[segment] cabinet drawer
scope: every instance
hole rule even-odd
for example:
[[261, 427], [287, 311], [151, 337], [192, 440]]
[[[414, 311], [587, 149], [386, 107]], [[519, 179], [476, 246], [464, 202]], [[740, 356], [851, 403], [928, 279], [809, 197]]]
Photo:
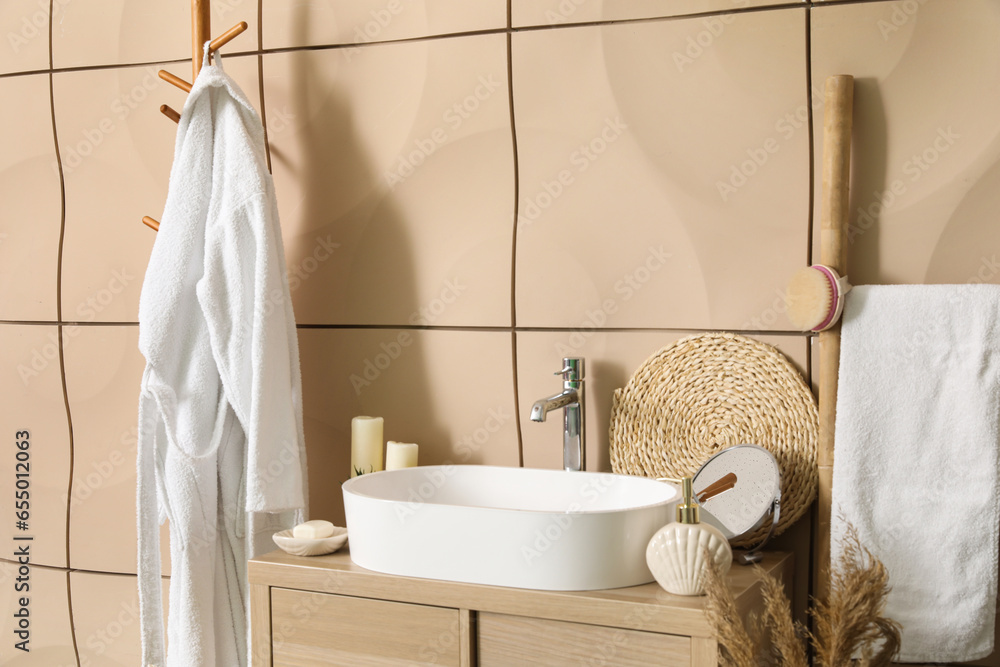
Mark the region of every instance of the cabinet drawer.
[[550, 667], [590, 665], [614, 665], [618, 667], [646, 667], [650, 665], [687, 666], [691, 664], [690, 638], [600, 626], [486, 613], [480, 613], [478, 623], [479, 667], [508, 667], [535, 665]]
[[458, 667], [460, 663], [460, 633], [459, 610], [453, 609], [351, 597], [278, 588], [271, 588], [272, 647], [273, 666], [350, 665], [360, 667], [387, 667], [397, 665], [441, 665]]

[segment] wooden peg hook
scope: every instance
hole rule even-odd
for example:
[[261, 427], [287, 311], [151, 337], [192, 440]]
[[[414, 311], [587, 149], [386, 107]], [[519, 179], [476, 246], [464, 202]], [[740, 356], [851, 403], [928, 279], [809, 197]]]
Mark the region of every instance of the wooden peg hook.
[[165, 104], [160, 106], [160, 111], [167, 117], [176, 123], [179, 123], [180, 118], [180, 114], [169, 106]]
[[239, 35], [248, 29], [248, 22], [242, 21], [231, 28], [211, 42], [209, 47], [211, 52], [215, 52], [216, 51]]
[[192, 90], [192, 84], [187, 82], [173, 74], [165, 70], [159, 70], [158, 75], [160, 78], [188, 93]]

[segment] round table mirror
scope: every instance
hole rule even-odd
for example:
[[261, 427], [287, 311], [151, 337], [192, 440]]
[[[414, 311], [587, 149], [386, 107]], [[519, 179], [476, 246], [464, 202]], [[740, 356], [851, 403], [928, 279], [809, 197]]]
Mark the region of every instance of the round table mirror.
[[778, 523], [780, 507], [780, 471], [776, 460], [770, 451], [756, 445], [742, 444], [721, 450], [703, 464], [693, 478], [692, 488], [701, 506], [701, 520], [718, 528], [731, 543], [758, 529], [770, 515], [771, 527], [761, 543], [737, 557], [743, 563], [758, 562], [762, 557], [760, 550], [769, 539], [774, 527]]

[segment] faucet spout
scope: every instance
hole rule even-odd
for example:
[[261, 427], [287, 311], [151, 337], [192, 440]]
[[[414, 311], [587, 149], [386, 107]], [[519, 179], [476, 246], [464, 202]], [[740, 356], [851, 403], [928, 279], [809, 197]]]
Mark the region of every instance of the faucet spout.
[[545, 422], [547, 413], [580, 402], [580, 395], [577, 389], [567, 389], [552, 396], [538, 400], [533, 404], [530, 416], [531, 420], [537, 422]]
[[584, 408], [584, 358], [563, 358], [563, 370], [556, 373], [563, 376], [563, 388], [561, 392], [534, 402], [530, 415], [531, 421], [544, 422], [548, 413], [562, 407], [564, 420], [563, 438], [564, 470], [579, 471], [585, 469]]

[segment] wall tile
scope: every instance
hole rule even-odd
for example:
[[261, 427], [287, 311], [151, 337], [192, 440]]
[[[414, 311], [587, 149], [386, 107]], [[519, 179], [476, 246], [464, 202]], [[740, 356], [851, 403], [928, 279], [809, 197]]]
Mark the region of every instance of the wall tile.
[[420, 464], [462, 463], [518, 466], [518, 450], [513, 393], [510, 333], [428, 330], [366, 329], [301, 329], [299, 339], [303, 370], [304, 417], [310, 474], [310, 515], [344, 525], [340, 483], [350, 477], [350, 445], [351, 419], [359, 414], [384, 417], [384, 439], [418, 443]]
[[[0, 605], [5, 611], [0, 621], [0, 631], [4, 639], [4, 665], [43, 665], [50, 667], [74, 667], [78, 664], [74, 650], [70, 614], [68, 576], [66, 570], [32, 567], [28, 575], [30, 591], [16, 591], [15, 586], [20, 575], [18, 565], [7, 561], [0, 561]], [[17, 628], [17, 621], [12, 614], [19, 608], [20, 598], [26, 594], [29, 598], [30, 632], [28, 647], [31, 651], [23, 653], [12, 646], [21, 638], [15, 638], [14, 632]]]
[[0, 99], [17, 101], [0, 107], [0, 144], [5, 148], [0, 155], [0, 281], [6, 288], [0, 292], [0, 319], [29, 321], [56, 320], [56, 282], [61, 209], [61, 193], [52, 130], [48, 74], [0, 78]]
[[519, 33], [513, 36], [513, 76], [520, 179], [516, 267], [517, 325], [536, 327], [607, 326], [611, 327], [764, 328], [756, 320], [771, 306], [790, 274], [805, 261], [808, 243], [808, 138], [806, 129], [789, 126], [785, 118], [807, 105], [804, 59], [804, 10], [761, 11], [738, 15], [697, 59], [676, 60], [687, 38], [703, 29], [698, 18]]
[[[598, 0], [587, 2], [583, 0], [511, 0], [512, 22], [515, 27], [618, 20], [679, 16], [709, 12], [720, 12], [788, 3], [782, 0], [673, 0], [668, 3], [657, 0], [616, 0], [609, 2]], [[706, 17], [700, 20], [710, 36], [714, 36], [727, 25], [716, 17]]]
[[[192, 57], [191, 32], [191, 4], [182, 2], [158, 3], [151, 5], [123, 0], [90, 0], [86, 2], [71, 2], [55, 1], [52, 40], [53, 61], [56, 68], [104, 65], [146, 63]], [[228, 52], [254, 51], [258, 48], [257, 31], [257, 0], [234, 2], [212, 2], [212, 33], [214, 38], [241, 21], [246, 21], [250, 28], [225, 47]], [[191, 68], [174, 72], [186, 80], [190, 80]]]
[[[136, 463], [138, 392], [145, 362], [138, 350], [138, 328], [133, 326], [109, 327], [66, 327], [65, 335], [66, 383], [73, 419], [75, 452], [70, 535], [73, 568], [110, 572], [135, 573], [137, 564], [136, 507]], [[168, 530], [166, 523], [161, 529], [161, 556], [163, 574], [170, 574]]]
[[294, 2], [277, 2], [265, 0], [262, 8], [263, 40], [265, 49], [315, 45], [358, 44], [415, 38], [426, 36], [505, 28], [507, 23], [506, 4], [503, 0], [480, 0], [474, 3], [463, 0], [365, 0], [347, 3], [330, 0], [298, 0]]
[[[66, 187], [66, 224], [63, 273], [63, 318], [69, 322], [134, 322], [137, 318], [139, 295], [155, 233], [140, 222], [144, 214], [160, 219], [165, 203], [177, 127], [158, 112], [162, 102], [180, 111], [186, 95], [157, 77], [158, 66], [56, 73], [54, 91], [56, 116]], [[229, 58], [224, 66], [253, 101], [258, 100], [257, 57]]]
[[[0, 369], [3, 379], [0, 389], [0, 421], [8, 438], [12, 438], [18, 431], [29, 431], [30, 516], [28, 531], [15, 530], [13, 519], [0, 522], [0, 540], [9, 546], [15, 534], [34, 536], [31, 544], [32, 562], [43, 565], [66, 567], [66, 500], [69, 487], [71, 447], [59, 365], [58, 331], [56, 326], [7, 325], [0, 325]], [[9, 454], [0, 458], [0, 482], [5, 490], [15, 488], [15, 450], [9, 448]], [[0, 497], [0, 511], [6, 517], [14, 517], [14, 494], [5, 491]]]
[[[585, 370], [587, 461], [587, 470], [610, 471], [609, 430], [614, 391], [625, 386], [635, 371], [649, 357], [660, 349], [690, 334], [685, 332], [615, 331], [581, 330], [574, 331], [530, 331], [517, 333], [517, 376], [521, 429], [525, 467], [562, 468], [562, 413], [551, 414], [544, 424], [529, 420], [531, 407], [534, 401], [558, 392], [561, 388], [561, 380], [551, 374], [559, 369], [563, 357], [582, 356], [587, 361]], [[779, 349], [805, 374], [807, 349], [807, 339], [803, 336], [755, 336], [760, 340]]]
[[[504, 36], [489, 35], [369, 46], [354, 51], [328, 50], [265, 55], [265, 102], [269, 121], [272, 161], [298, 323], [478, 325], [509, 325], [513, 173]], [[270, 127], [284, 113], [285, 126]]]
[[[887, 2], [835, 5], [812, 10], [813, 80], [820, 105], [823, 81], [832, 74], [855, 75], [854, 129], [849, 268], [853, 283], [935, 283], [1000, 282], [1000, 228], [994, 223], [1000, 204], [1000, 91], [1000, 4], [983, 0], [971, 0], [955, 6], [939, 3]], [[817, 164], [815, 189], [819, 192], [821, 133], [817, 132], [815, 147]]]
[[[74, 626], [81, 665], [92, 667], [129, 667], [141, 664], [141, 642], [137, 580], [135, 576], [125, 575], [100, 574], [85, 572], [70, 572]], [[168, 605], [168, 580], [164, 578], [162, 589], [165, 619]]]
[[47, 69], [49, 65], [49, 19], [48, 2], [41, 5], [35, 0], [7, 0], [0, 5], [0, 25], [5, 27], [5, 40], [8, 48], [0, 49], [0, 73], [29, 71]]

